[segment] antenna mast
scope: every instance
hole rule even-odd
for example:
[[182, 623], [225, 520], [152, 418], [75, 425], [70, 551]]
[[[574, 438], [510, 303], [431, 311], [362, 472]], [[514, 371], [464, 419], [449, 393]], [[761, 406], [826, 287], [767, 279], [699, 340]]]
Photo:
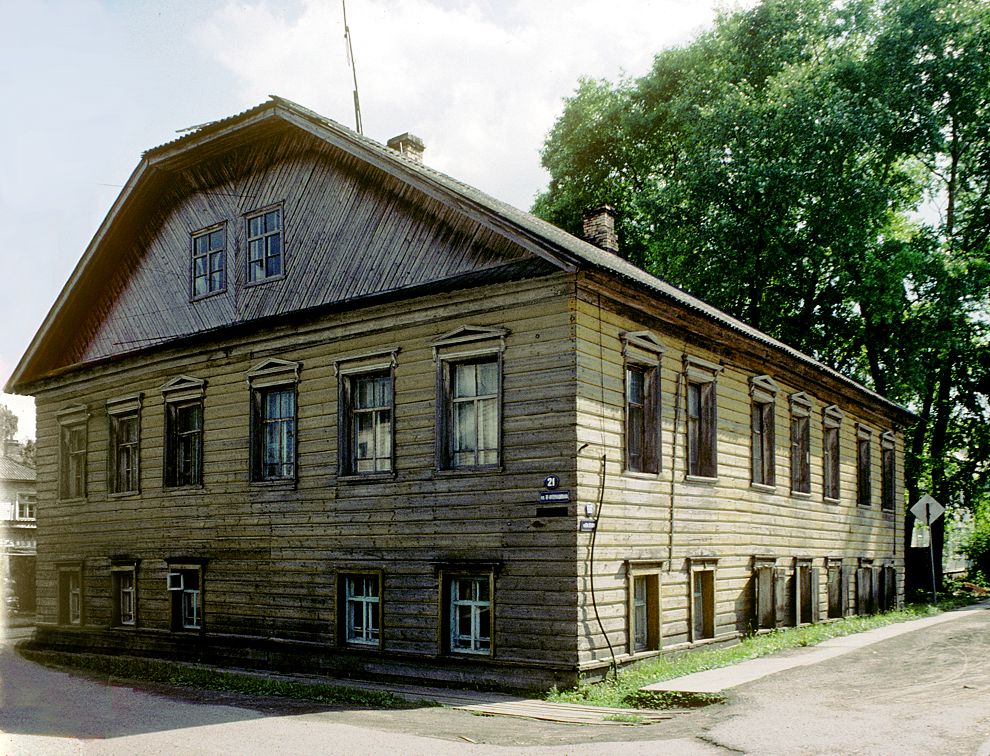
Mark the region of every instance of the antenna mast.
[[352, 40], [347, 20], [346, 9], [346, 0], [342, 0], [344, 27], [348, 58], [348, 63], [352, 69], [354, 86], [353, 95], [355, 115], [356, 128], [356, 132], [363, 135], [363, 132], [356, 69], [353, 51]]

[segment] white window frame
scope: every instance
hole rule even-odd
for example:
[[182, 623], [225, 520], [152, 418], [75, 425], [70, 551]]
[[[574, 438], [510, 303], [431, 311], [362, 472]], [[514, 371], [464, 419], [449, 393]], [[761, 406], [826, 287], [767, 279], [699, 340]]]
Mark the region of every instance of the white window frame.
[[[137, 570], [136, 563], [118, 563], [111, 565], [111, 580], [113, 591], [112, 601], [114, 602], [114, 609], [113, 614], [114, 626], [121, 627], [135, 627], [137, 623]], [[122, 588], [121, 580], [130, 579], [130, 588]], [[125, 598], [130, 604], [130, 611], [126, 611]]]
[[[344, 641], [346, 645], [370, 648], [380, 648], [382, 641], [382, 572], [351, 572], [341, 573], [344, 622]], [[369, 584], [374, 588], [371, 592], [357, 593], [351, 589], [359, 580], [366, 592]], [[356, 627], [353, 618], [352, 608], [359, 608], [361, 619], [361, 628]]]
[[[494, 652], [494, 579], [492, 573], [458, 573], [443, 574], [445, 593], [447, 604], [447, 632], [448, 650], [452, 655], [492, 656]], [[476, 588], [483, 585], [487, 587], [488, 597], [484, 599], [473, 597], [481, 591], [472, 590], [472, 598], [459, 600], [457, 588], [462, 581], [469, 581]], [[469, 612], [471, 629], [467, 637], [458, 633], [460, 611], [465, 609]], [[481, 618], [484, 611], [488, 611], [488, 637], [481, 634]]]
[[25, 521], [32, 522], [37, 520], [37, 513], [36, 509], [37, 503], [37, 498], [36, 494], [25, 492], [16, 492], [14, 506], [14, 519], [18, 521]]
[[[338, 476], [343, 478], [352, 477], [365, 479], [373, 477], [394, 477], [396, 452], [395, 443], [395, 370], [400, 347], [395, 347], [344, 357], [334, 361], [334, 368], [338, 378]], [[378, 433], [387, 433], [388, 454], [384, 456], [373, 456], [375, 470], [358, 471], [357, 418], [359, 414], [373, 415], [374, 421], [376, 447], [379, 439]], [[355, 409], [355, 388], [357, 383], [365, 378], [387, 375], [389, 382], [389, 395], [387, 404], [366, 410]], [[385, 413], [388, 417], [388, 430], [383, 429]]]
[[[269, 359], [259, 364], [246, 374], [250, 392], [250, 479], [252, 483], [272, 483], [289, 482], [294, 484], [298, 477], [299, 466], [298, 451], [299, 384], [301, 363], [278, 359]], [[277, 463], [281, 465], [291, 465], [291, 473], [287, 475], [265, 475], [265, 454], [267, 447], [265, 432], [266, 425], [264, 401], [270, 391], [291, 392], [293, 399], [292, 417], [278, 420], [286, 423], [291, 439], [287, 441], [285, 449], [291, 461]]]
[[[286, 272], [285, 218], [282, 203], [278, 203], [247, 213], [244, 217], [245, 246], [244, 255], [246, 268], [245, 273], [245, 286], [251, 286], [285, 278]], [[259, 235], [251, 236], [251, 221], [257, 218], [262, 218], [271, 213], [278, 213], [278, 229], [269, 231], [264, 231]], [[274, 274], [268, 274], [268, 261], [276, 256], [269, 254], [269, 248], [270, 240], [277, 236], [279, 240], [279, 272]], [[260, 259], [262, 270], [262, 275], [256, 277], [253, 273], [251, 254], [252, 243], [260, 241], [262, 248], [262, 255]]]
[[[166, 583], [167, 590], [172, 594], [172, 630], [176, 632], [202, 632], [205, 627], [204, 594], [205, 564], [189, 561], [169, 562]], [[196, 585], [192, 587], [187, 579], [193, 573], [196, 577]], [[190, 607], [194, 610], [191, 615], [188, 611]]]

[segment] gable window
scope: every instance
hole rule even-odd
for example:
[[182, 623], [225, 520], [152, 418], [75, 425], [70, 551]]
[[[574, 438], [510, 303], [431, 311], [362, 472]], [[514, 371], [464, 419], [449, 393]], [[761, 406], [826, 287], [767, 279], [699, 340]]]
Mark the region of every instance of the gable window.
[[662, 354], [662, 346], [658, 338], [648, 332], [622, 333], [623, 352], [625, 367], [625, 440], [626, 452], [625, 469], [634, 472], [658, 473], [660, 469], [660, 361]]
[[492, 650], [492, 577], [489, 573], [479, 575], [462, 575], [448, 576], [446, 584], [446, 592], [448, 600], [449, 648], [450, 653], [483, 654], [490, 654]]
[[205, 381], [185, 376], [181, 376], [166, 384], [162, 389], [165, 406], [165, 423], [166, 427], [164, 485], [168, 487], [197, 486], [202, 484], [203, 476], [203, 402]]
[[282, 208], [273, 208], [247, 216], [247, 245], [248, 283], [254, 283], [282, 276], [284, 272], [282, 233]]
[[87, 428], [88, 412], [84, 406], [75, 406], [64, 409], [57, 414], [57, 420], [59, 424], [59, 495], [61, 499], [74, 499], [86, 497], [87, 467]]
[[346, 358], [335, 362], [335, 368], [339, 376], [339, 412], [338, 423], [339, 475], [364, 475], [393, 472], [394, 463], [394, 372], [397, 348]]
[[[466, 327], [449, 334], [433, 344], [438, 371], [438, 409], [437, 462], [440, 469], [496, 468], [501, 462], [501, 358], [506, 330]], [[470, 343], [473, 348], [468, 350], [457, 349]], [[489, 342], [476, 345], [470, 342]]]
[[660, 649], [660, 572], [662, 565], [658, 563], [642, 562], [627, 562], [626, 566], [629, 589], [629, 646], [632, 653], [656, 650]]
[[895, 437], [893, 433], [887, 432], [881, 435], [881, 510], [894, 512], [896, 505], [896, 474]]
[[199, 561], [169, 561], [169, 570], [167, 576], [167, 588], [171, 597], [171, 626], [174, 631], [202, 631], [204, 624], [204, 573], [204, 564]]
[[15, 493], [15, 520], [33, 521], [36, 520], [36, 495], [22, 492]]
[[860, 506], [867, 507], [872, 505], [871, 454], [872, 431], [864, 426], [857, 424], [857, 486], [858, 492], [857, 501]]
[[714, 479], [717, 475], [717, 435], [716, 378], [722, 367], [694, 357], [685, 356], [684, 361], [685, 366], [687, 406], [687, 474], [691, 477]]
[[110, 420], [109, 471], [109, 492], [113, 494], [128, 493], [135, 493], [139, 491], [140, 426], [141, 394], [112, 400], [107, 403], [107, 412]]
[[350, 574], [342, 576], [344, 590], [345, 644], [366, 647], [378, 647], [381, 641], [381, 580], [379, 574]]
[[775, 402], [778, 386], [769, 375], [753, 377], [750, 381], [751, 411], [751, 481], [754, 485], [775, 486]]
[[111, 577], [113, 601], [112, 606], [112, 625], [117, 626], [135, 626], [137, 614], [136, 562], [116, 563], [111, 565]]
[[839, 431], [843, 415], [840, 409], [835, 405], [830, 405], [823, 410], [823, 497], [836, 502], [840, 498], [839, 463]]
[[81, 625], [83, 620], [82, 566], [78, 564], [66, 564], [57, 566], [58, 576], [58, 624], [75, 625]]
[[810, 465], [810, 419], [812, 403], [804, 392], [790, 395], [791, 413], [791, 492], [796, 493], [806, 494], [811, 492]]
[[226, 288], [226, 232], [223, 225], [192, 234], [192, 276], [191, 289], [193, 298], [198, 298], [222, 291]]
[[252, 481], [294, 480], [296, 475], [296, 419], [297, 415], [296, 400], [299, 364], [282, 360], [268, 360], [255, 368], [248, 375], [252, 395], [251, 475]]

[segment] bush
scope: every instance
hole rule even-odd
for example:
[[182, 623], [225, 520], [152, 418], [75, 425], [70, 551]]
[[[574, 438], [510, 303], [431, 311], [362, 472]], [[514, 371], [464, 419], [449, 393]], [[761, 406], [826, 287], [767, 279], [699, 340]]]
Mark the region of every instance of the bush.
[[967, 543], [962, 546], [960, 550], [972, 561], [970, 572], [973, 577], [980, 573], [984, 576], [990, 575], [990, 505], [986, 505], [977, 511], [974, 521], [974, 529]]

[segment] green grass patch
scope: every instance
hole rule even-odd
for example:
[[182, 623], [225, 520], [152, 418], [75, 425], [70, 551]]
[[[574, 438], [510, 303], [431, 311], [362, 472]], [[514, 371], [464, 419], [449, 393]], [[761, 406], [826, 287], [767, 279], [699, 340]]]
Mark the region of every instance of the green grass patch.
[[343, 705], [366, 708], [402, 709], [438, 705], [431, 701], [411, 701], [386, 691], [371, 690], [220, 670], [161, 660], [132, 657], [115, 657], [92, 654], [78, 654], [36, 649], [29, 646], [19, 646], [18, 652], [25, 658], [50, 667], [78, 670], [84, 673], [108, 677], [111, 683], [128, 682], [149, 682], [201, 690], [237, 693], [255, 696], [275, 697], [331, 705]]
[[815, 645], [831, 638], [845, 636], [892, 624], [940, 614], [943, 610], [960, 606], [960, 601], [946, 601], [938, 605], [924, 604], [910, 605], [904, 609], [876, 615], [848, 617], [832, 622], [775, 630], [765, 634], [746, 637], [736, 645], [702, 648], [648, 659], [619, 671], [616, 679], [610, 674], [604, 682], [583, 683], [572, 689], [564, 690], [552, 689], [546, 696], [547, 701], [621, 708], [680, 708], [722, 702], [724, 697], [716, 695], [640, 691], [644, 686], [698, 672], [728, 666], [739, 662], [772, 654], [782, 650]]

